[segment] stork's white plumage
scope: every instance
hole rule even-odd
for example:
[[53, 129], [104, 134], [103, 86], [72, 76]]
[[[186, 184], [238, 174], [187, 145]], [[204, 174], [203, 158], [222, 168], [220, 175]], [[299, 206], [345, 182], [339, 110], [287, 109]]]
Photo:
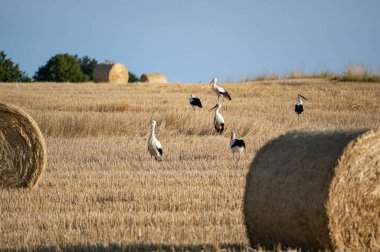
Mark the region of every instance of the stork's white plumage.
[[155, 133], [156, 121], [152, 120], [151, 124], [150, 125], [151, 129], [150, 130], [150, 134], [148, 138], [147, 143], [148, 152], [150, 153], [151, 157], [154, 157], [157, 161], [161, 161], [162, 159], [163, 152], [162, 147], [160, 143], [155, 136]]
[[219, 111], [221, 107], [221, 104], [219, 103], [217, 103], [211, 110], [215, 109], [214, 124], [214, 126], [215, 128], [218, 133], [222, 133], [224, 130], [224, 119], [222, 115], [221, 115]]
[[240, 139], [236, 139], [236, 135], [234, 131], [231, 132], [231, 137], [230, 144], [231, 150], [233, 154], [233, 156], [238, 152], [240, 154], [244, 152], [245, 148], [245, 144], [244, 140]]
[[308, 99], [301, 94], [303, 93], [299, 93], [297, 96], [297, 103], [295, 105], [295, 111], [298, 115], [299, 116], [303, 113], [304, 109], [303, 106], [303, 102], [301, 98], [305, 99], [306, 100]]
[[218, 101], [220, 101], [220, 98], [226, 97], [228, 100], [232, 100], [231, 96], [229, 94], [225, 89], [221, 87], [216, 85], [217, 81], [217, 78], [215, 77], [210, 83], [212, 86], [212, 88], [217, 95], [218, 97]]

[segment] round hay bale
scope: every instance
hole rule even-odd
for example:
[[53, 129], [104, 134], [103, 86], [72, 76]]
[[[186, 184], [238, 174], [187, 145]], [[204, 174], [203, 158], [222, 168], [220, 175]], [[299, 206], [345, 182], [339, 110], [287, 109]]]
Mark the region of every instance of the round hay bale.
[[17, 107], [1, 103], [0, 104], [0, 188], [28, 187], [31, 188], [37, 185], [38, 182], [44, 171], [46, 163], [46, 147], [44, 139], [35, 121], [26, 113]]
[[296, 131], [285, 134], [269, 142], [259, 150], [251, 165], [247, 176], [243, 208], [248, 237], [252, 246], [258, 245], [270, 248], [277, 244], [287, 247], [310, 249], [335, 249], [343, 251], [380, 251], [380, 129], [372, 131], [363, 130], [349, 131]]
[[144, 74], [140, 77], [140, 81], [142, 82], [155, 83], [167, 83], [167, 80], [165, 75], [160, 73], [146, 73], [148, 74]]
[[128, 83], [129, 77], [128, 69], [122, 64], [114, 63], [101, 63], [96, 66], [94, 70], [93, 77], [94, 82], [102, 82], [114, 84], [119, 84]]

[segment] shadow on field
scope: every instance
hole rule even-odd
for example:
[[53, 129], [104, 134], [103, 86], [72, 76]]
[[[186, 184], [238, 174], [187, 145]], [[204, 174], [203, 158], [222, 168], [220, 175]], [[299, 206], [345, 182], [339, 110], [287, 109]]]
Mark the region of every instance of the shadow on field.
[[249, 251], [246, 244], [216, 244], [214, 245], [210, 244], [188, 245], [182, 245], [160, 244], [148, 244], [136, 243], [134, 244], [114, 244], [104, 245], [100, 244], [90, 245], [74, 245], [52, 246], [43, 246], [29, 247], [14, 249], [8, 249], [0, 248], [0, 252], [33, 251], [87, 251], [182, 251], [186, 252], [197, 251], [211, 252], [218, 251]]

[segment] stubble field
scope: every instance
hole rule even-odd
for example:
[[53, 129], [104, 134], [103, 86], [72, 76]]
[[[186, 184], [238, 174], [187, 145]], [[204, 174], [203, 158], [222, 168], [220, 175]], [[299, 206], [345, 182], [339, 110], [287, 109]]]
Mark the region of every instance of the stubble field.
[[[166, 249], [193, 250], [226, 248], [232, 250], [245, 250], [248, 243], [245, 231], [242, 207], [246, 173], [256, 151], [268, 140], [290, 130], [305, 128], [369, 128], [380, 127], [380, 83], [342, 83], [316, 79], [297, 79], [227, 84], [221, 84], [232, 95], [232, 101], [224, 101], [221, 112], [225, 119], [226, 129], [222, 135], [216, 134], [212, 124], [214, 112], [210, 110], [218, 100], [208, 84], [132, 84], [124, 85], [52, 83], [20, 84], [0, 84], [0, 101], [21, 107], [35, 119], [44, 135], [47, 144], [48, 160], [45, 172], [38, 187], [32, 190], [20, 189], [0, 190], [0, 249], [94, 250], [109, 249], [155, 250]], [[150, 119], [155, 119], [158, 124], [156, 135], [163, 146], [164, 158], [162, 162], [153, 161], [147, 152], [146, 145]], [[239, 139], [243, 137], [247, 145], [246, 153], [238, 160], [233, 160], [229, 147], [230, 130], [235, 130]], [[295, 97], [301, 91], [309, 100], [304, 102], [305, 112], [299, 119], [294, 112]], [[204, 108], [193, 110], [187, 102], [191, 93], [201, 98]]]

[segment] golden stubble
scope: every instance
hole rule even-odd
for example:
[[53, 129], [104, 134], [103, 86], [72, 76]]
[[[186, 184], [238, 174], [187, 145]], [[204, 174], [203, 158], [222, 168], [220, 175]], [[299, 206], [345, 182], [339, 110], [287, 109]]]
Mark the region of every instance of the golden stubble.
[[[22, 249], [45, 248], [77, 248], [84, 249], [113, 247], [124, 248], [136, 246], [143, 249], [152, 250], [147, 244], [162, 246], [191, 246], [184, 248], [190, 250], [201, 244], [210, 244], [217, 250], [223, 244], [242, 249], [248, 243], [243, 222], [242, 203], [247, 171], [255, 152], [268, 140], [290, 130], [305, 128], [372, 128], [380, 126], [380, 84], [343, 83], [314, 79], [298, 79], [255, 82], [240, 84], [231, 83], [221, 84], [232, 95], [232, 101], [224, 101], [220, 112], [225, 117], [226, 130], [222, 135], [216, 134], [213, 128], [213, 112], [209, 110], [218, 102], [216, 96], [208, 84], [128, 84], [124, 85], [52, 83], [14, 84], [0, 84], [0, 98], [2, 102], [17, 105], [29, 113], [38, 124], [46, 140], [48, 160], [45, 173], [38, 187], [32, 190], [0, 190], [0, 248]], [[157, 137], [163, 146], [164, 158], [162, 162], [153, 162], [146, 149], [146, 142], [151, 118], [157, 121]], [[246, 153], [238, 160], [233, 160], [229, 147], [230, 130], [235, 130], [238, 138], [243, 138], [247, 145]], [[309, 100], [304, 102], [305, 112], [299, 119], [294, 111], [296, 96], [301, 91]], [[187, 100], [192, 93], [202, 100], [203, 109], [192, 110]]]

